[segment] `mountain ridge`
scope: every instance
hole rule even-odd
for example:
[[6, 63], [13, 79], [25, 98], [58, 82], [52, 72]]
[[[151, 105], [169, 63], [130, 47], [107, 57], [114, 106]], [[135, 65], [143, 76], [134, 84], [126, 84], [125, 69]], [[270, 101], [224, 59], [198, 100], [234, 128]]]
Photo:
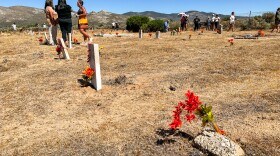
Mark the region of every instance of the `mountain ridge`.
[[[30, 26], [41, 25], [46, 22], [45, 14], [43, 9], [26, 6], [16, 6], [6, 7], [0, 6], [0, 28], [9, 27], [15, 22], [19, 27], [23, 26], [27, 27]], [[174, 21], [179, 20], [178, 13], [162, 13], [153, 11], [133, 12], [128, 12], [121, 14], [114, 13], [104, 10], [98, 11], [100, 12], [90, 11], [88, 14], [89, 24], [94, 26], [96, 28], [109, 28], [112, 22], [118, 22], [123, 29], [124, 29], [127, 18], [138, 15], [151, 17], [149, 18], [153, 19], [161, 19], [165, 20], [170, 19]], [[199, 16], [204, 21], [208, 16], [212, 16], [213, 13], [211, 11], [210, 13], [193, 10], [185, 12], [190, 15], [190, 19], [191, 21], [195, 16]], [[73, 13], [72, 20], [75, 27], [77, 24], [77, 19]], [[229, 15], [224, 15], [219, 14], [222, 18]]]

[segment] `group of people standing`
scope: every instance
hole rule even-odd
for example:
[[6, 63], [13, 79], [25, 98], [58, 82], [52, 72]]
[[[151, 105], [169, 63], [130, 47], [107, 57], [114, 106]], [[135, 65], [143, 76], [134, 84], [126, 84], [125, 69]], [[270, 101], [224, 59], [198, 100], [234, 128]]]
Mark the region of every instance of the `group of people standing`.
[[[212, 18], [208, 17], [206, 21], [206, 29], [209, 30], [213, 30], [213, 31], [217, 30], [220, 24], [221, 18], [217, 15], [213, 14]], [[182, 16], [180, 20], [181, 24], [181, 31], [186, 31], [187, 29], [187, 27], [189, 23], [189, 16]], [[197, 16], [196, 16], [193, 21], [194, 25], [194, 31], [197, 31], [200, 27], [201, 21], [199, 17]], [[235, 19], [234, 15], [234, 11], [232, 14], [230, 24], [231, 22], [233, 26], [234, 24]]]
[[[72, 33], [72, 14], [71, 14], [73, 11], [71, 6], [66, 3], [66, 0], [58, 0], [58, 4], [54, 7], [53, 2], [53, 0], [46, 0], [45, 3], [45, 10], [48, 26], [49, 33], [50, 37], [50, 44], [53, 45], [57, 45], [57, 28], [59, 24], [60, 28], [60, 29], [62, 33], [62, 37], [64, 41], [68, 41], [69, 39], [69, 33]], [[79, 9], [76, 15], [79, 19], [78, 22], [78, 27], [80, 32], [83, 36], [84, 37], [84, 41], [82, 44], [86, 45], [86, 42], [91, 40], [90, 36], [87, 34], [86, 30], [88, 29], [88, 25], [87, 14], [85, 7], [83, 5], [83, 0], [78, 0], [77, 3], [77, 7], [78, 5]]]

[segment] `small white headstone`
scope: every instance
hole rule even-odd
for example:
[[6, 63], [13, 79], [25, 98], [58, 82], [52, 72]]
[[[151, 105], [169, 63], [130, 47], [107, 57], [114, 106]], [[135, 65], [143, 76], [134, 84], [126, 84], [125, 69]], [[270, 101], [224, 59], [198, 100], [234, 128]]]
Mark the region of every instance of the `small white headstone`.
[[160, 39], [160, 31], [157, 31], [156, 34], [156, 39]]
[[69, 33], [68, 38], [69, 42], [68, 40], [68, 46], [70, 50], [72, 47], [72, 37], [71, 33]]
[[67, 49], [67, 48], [64, 42], [63, 38], [61, 38], [60, 41], [62, 49], [63, 58], [66, 59], [70, 59]]
[[223, 25], [220, 24], [218, 27], [218, 31], [219, 29], [218, 33], [221, 34], [223, 33]]
[[141, 28], [139, 31], [139, 38], [143, 38], [143, 32]]
[[100, 60], [99, 53], [99, 45], [97, 44], [90, 44], [92, 43], [88, 44], [89, 52], [89, 63], [91, 68], [94, 69], [95, 72], [92, 78], [91, 82], [93, 86], [94, 86], [97, 91], [101, 90], [102, 87], [101, 76]]

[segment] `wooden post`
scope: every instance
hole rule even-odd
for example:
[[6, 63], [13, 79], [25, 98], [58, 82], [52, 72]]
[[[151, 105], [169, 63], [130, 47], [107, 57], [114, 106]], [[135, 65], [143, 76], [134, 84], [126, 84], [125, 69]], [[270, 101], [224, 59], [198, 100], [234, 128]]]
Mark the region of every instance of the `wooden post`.
[[64, 42], [63, 38], [61, 38], [60, 41], [62, 49], [63, 58], [66, 59], [70, 59], [67, 49], [67, 48]]
[[141, 28], [139, 31], [139, 38], [143, 38], [143, 32]]
[[156, 34], [156, 39], [160, 39], [160, 31], [157, 31]]
[[69, 42], [68, 40], [68, 46], [70, 50], [72, 47], [72, 37], [71, 33], [68, 34], [68, 38]]
[[99, 53], [99, 45], [97, 44], [90, 44], [92, 43], [88, 44], [89, 52], [89, 63], [91, 68], [94, 69], [95, 72], [92, 78], [91, 82], [94, 87], [97, 91], [101, 90], [102, 86], [101, 77], [100, 60]]

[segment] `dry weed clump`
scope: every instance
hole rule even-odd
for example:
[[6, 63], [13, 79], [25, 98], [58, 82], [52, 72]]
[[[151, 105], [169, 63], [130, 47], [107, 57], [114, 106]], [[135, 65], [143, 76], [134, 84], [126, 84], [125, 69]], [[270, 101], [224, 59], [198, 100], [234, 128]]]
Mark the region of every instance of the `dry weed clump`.
[[[200, 95], [201, 101], [206, 101], [215, 108], [214, 113], [221, 128], [226, 131], [228, 136], [239, 143], [244, 149], [247, 155], [279, 155], [280, 133], [280, 110], [279, 103], [280, 91], [279, 37], [264, 37], [257, 40], [235, 40], [233, 46], [229, 46], [228, 39], [232, 37], [231, 33], [216, 34], [212, 32], [205, 31], [202, 36], [192, 32], [184, 32], [180, 35], [171, 36], [167, 33], [161, 33], [161, 40], [150, 38], [147, 33], [142, 40], [136, 37], [94, 38], [94, 42], [106, 47], [102, 52], [101, 61], [101, 70], [103, 85], [103, 89], [98, 92], [89, 87], [82, 88], [77, 81], [81, 76], [81, 70], [87, 66], [87, 47], [80, 46], [75, 44], [73, 49], [69, 49], [71, 60], [58, 59], [55, 46], [39, 45], [38, 41], [39, 35], [32, 36], [22, 33], [6, 35], [1, 35], [0, 66], [0, 155], [204, 155], [200, 151], [193, 147], [190, 138], [194, 136], [201, 130], [201, 126], [197, 124], [182, 127], [180, 132], [170, 134], [168, 130], [173, 108], [176, 104], [178, 99], [184, 98], [182, 93], [190, 89]], [[235, 32], [236, 36], [256, 32]], [[75, 33], [74, 37], [81, 42], [82, 36]], [[170, 86], [174, 86], [177, 90], [170, 90]]]

